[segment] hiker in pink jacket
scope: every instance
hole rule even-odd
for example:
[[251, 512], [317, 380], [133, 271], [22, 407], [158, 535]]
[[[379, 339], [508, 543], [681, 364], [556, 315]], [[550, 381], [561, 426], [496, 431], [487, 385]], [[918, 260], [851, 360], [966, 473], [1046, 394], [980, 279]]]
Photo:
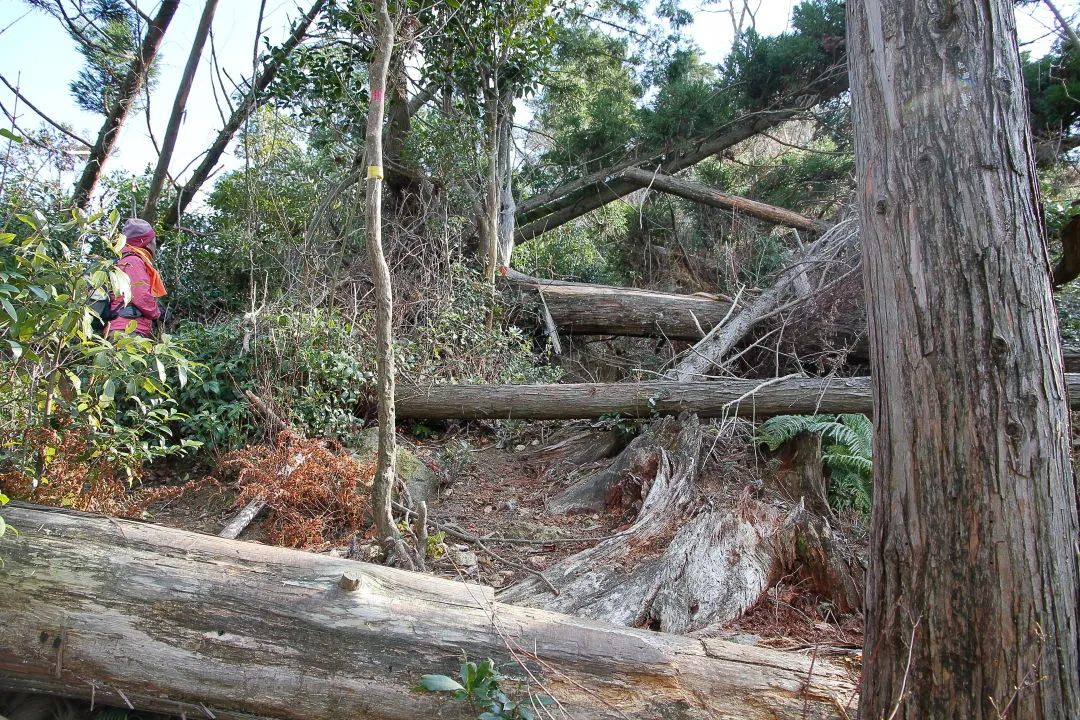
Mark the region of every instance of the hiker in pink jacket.
[[116, 297], [110, 307], [120, 315], [109, 322], [109, 333], [126, 332], [131, 320], [135, 321], [134, 333], [146, 337], [153, 337], [153, 323], [162, 315], [156, 299], [165, 295], [165, 288], [158, 272], [153, 265], [153, 258], [157, 250], [156, 235], [149, 223], [141, 219], [131, 218], [126, 221], [121, 231], [127, 240], [122, 252], [122, 257], [116, 265], [129, 276], [131, 289], [131, 302], [125, 305], [123, 296]]

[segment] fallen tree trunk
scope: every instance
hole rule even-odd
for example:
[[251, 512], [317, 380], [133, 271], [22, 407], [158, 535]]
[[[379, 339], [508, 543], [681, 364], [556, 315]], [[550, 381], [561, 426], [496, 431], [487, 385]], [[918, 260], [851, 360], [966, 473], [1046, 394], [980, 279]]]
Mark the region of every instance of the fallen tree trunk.
[[157, 526], [50, 508], [15, 505], [4, 508], [5, 519], [21, 531], [0, 540], [4, 564], [0, 577], [0, 689], [44, 691], [144, 709], [226, 720], [245, 718], [355, 718], [476, 717], [466, 706], [411, 690], [424, 673], [454, 673], [464, 653], [471, 659], [494, 658], [511, 676], [523, 676], [507, 664], [517, 659], [560, 705], [552, 716], [580, 718], [771, 718], [836, 717], [855, 690], [847, 673], [821, 660], [762, 649], [625, 628], [493, 602], [488, 588], [315, 554], [233, 541]]
[[504, 283], [521, 297], [545, 306], [561, 332], [573, 334], [605, 334], [653, 337], [697, 341], [726, 318], [730, 311], [731, 303], [703, 296], [671, 294], [638, 289], [539, 279], [509, 269]]
[[[759, 418], [785, 414], [846, 413], [872, 414], [873, 406], [869, 377], [814, 378], [794, 377], [769, 381], [735, 380], [684, 383], [661, 381], [638, 383], [589, 383], [542, 385], [440, 385], [425, 388], [398, 387], [397, 412], [398, 418], [451, 419], [589, 419], [617, 413], [626, 417], [645, 418], [691, 412], [703, 417], [724, 417], [737, 416]], [[1080, 374], [1066, 374], [1073, 410], [1080, 410]]]
[[640, 168], [632, 167], [622, 172], [621, 176], [640, 187], [652, 189], [718, 208], [741, 213], [776, 224], [817, 233], [823, 232], [829, 228], [829, 224], [786, 209], [722, 192], [702, 184], [659, 172], [649, 172]]

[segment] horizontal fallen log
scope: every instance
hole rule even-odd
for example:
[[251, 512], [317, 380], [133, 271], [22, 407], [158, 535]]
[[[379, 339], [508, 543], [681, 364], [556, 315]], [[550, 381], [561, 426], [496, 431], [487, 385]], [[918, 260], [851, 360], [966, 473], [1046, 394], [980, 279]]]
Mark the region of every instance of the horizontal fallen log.
[[[395, 410], [399, 418], [450, 419], [588, 419], [613, 414], [636, 418], [678, 414], [684, 411], [703, 417], [737, 416], [759, 418], [790, 414], [873, 413], [870, 377], [846, 378], [786, 378], [770, 381], [748, 380], [722, 380], [703, 382], [588, 383], [543, 385], [440, 385], [424, 388], [398, 386]], [[1072, 410], [1080, 410], [1080, 374], [1066, 374]]]
[[829, 228], [829, 224], [786, 209], [723, 192], [699, 183], [663, 173], [646, 171], [640, 168], [632, 167], [621, 172], [622, 177], [640, 187], [652, 189], [711, 206], [740, 213], [780, 225], [817, 233], [823, 232]]
[[820, 658], [609, 625], [555, 613], [495, 603], [490, 588], [341, 559], [64, 510], [14, 504], [4, 508], [5, 519], [21, 531], [0, 537], [0, 627], [0, 690], [41, 691], [199, 718], [363, 719], [372, 720], [425, 717], [474, 718], [467, 705], [412, 690], [423, 673], [455, 674], [463, 654], [474, 660], [492, 656], [511, 676], [525, 677], [510, 664], [516, 658], [558, 703], [551, 718], [833, 718], [854, 694], [853, 677]]
[[[638, 289], [539, 279], [509, 269], [503, 283], [511, 289], [546, 306], [560, 332], [572, 334], [604, 334], [653, 337], [697, 341], [727, 317], [731, 306], [729, 302], [702, 296], [674, 294]], [[542, 294], [542, 302], [537, 294]]]

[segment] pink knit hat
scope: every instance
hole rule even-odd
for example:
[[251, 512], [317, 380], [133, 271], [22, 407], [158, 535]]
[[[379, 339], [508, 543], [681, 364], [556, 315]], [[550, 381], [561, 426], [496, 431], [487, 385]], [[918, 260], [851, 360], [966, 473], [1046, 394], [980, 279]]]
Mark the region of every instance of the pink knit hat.
[[127, 244], [137, 247], [146, 247], [156, 238], [156, 234], [150, 224], [143, 220], [136, 218], [129, 218], [124, 224], [121, 230], [122, 234], [127, 238]]

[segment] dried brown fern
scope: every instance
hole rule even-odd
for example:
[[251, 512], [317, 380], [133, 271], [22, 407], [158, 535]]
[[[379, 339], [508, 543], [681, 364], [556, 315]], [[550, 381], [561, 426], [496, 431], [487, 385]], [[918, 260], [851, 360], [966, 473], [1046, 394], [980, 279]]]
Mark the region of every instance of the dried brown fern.
[[266, 502], [269, 513], [265, 526], [270, 544], [295, 548], [311, 548], [341, 543], [364, 528], [370, 522], [370, 488], [375, 470], [375, 463], [356, 460], [339, 443], [305, 438], [290, 430], [280, 432], [276, 446], [255, 446], [228, 454], [219, 465], [219, 473], [235, 473], [239, 490], [238, 506], [259, 498]]
[[150, 504], [176, 498], [206, 482], [193, 480], [180, 486], [139, 487], [137, 477], [130, 478], [115, 465], [94, 458], [84, 437], [62, 425], [57, 428], [32, 428], [25, 431], [18, 441], [31, 447], [51, 449], [40, 480], [19, 469], [0, 470], [0, 491], [13, 498], [45, 505], [68, 507], [78, 510], [122, 517], [142, 517]]

